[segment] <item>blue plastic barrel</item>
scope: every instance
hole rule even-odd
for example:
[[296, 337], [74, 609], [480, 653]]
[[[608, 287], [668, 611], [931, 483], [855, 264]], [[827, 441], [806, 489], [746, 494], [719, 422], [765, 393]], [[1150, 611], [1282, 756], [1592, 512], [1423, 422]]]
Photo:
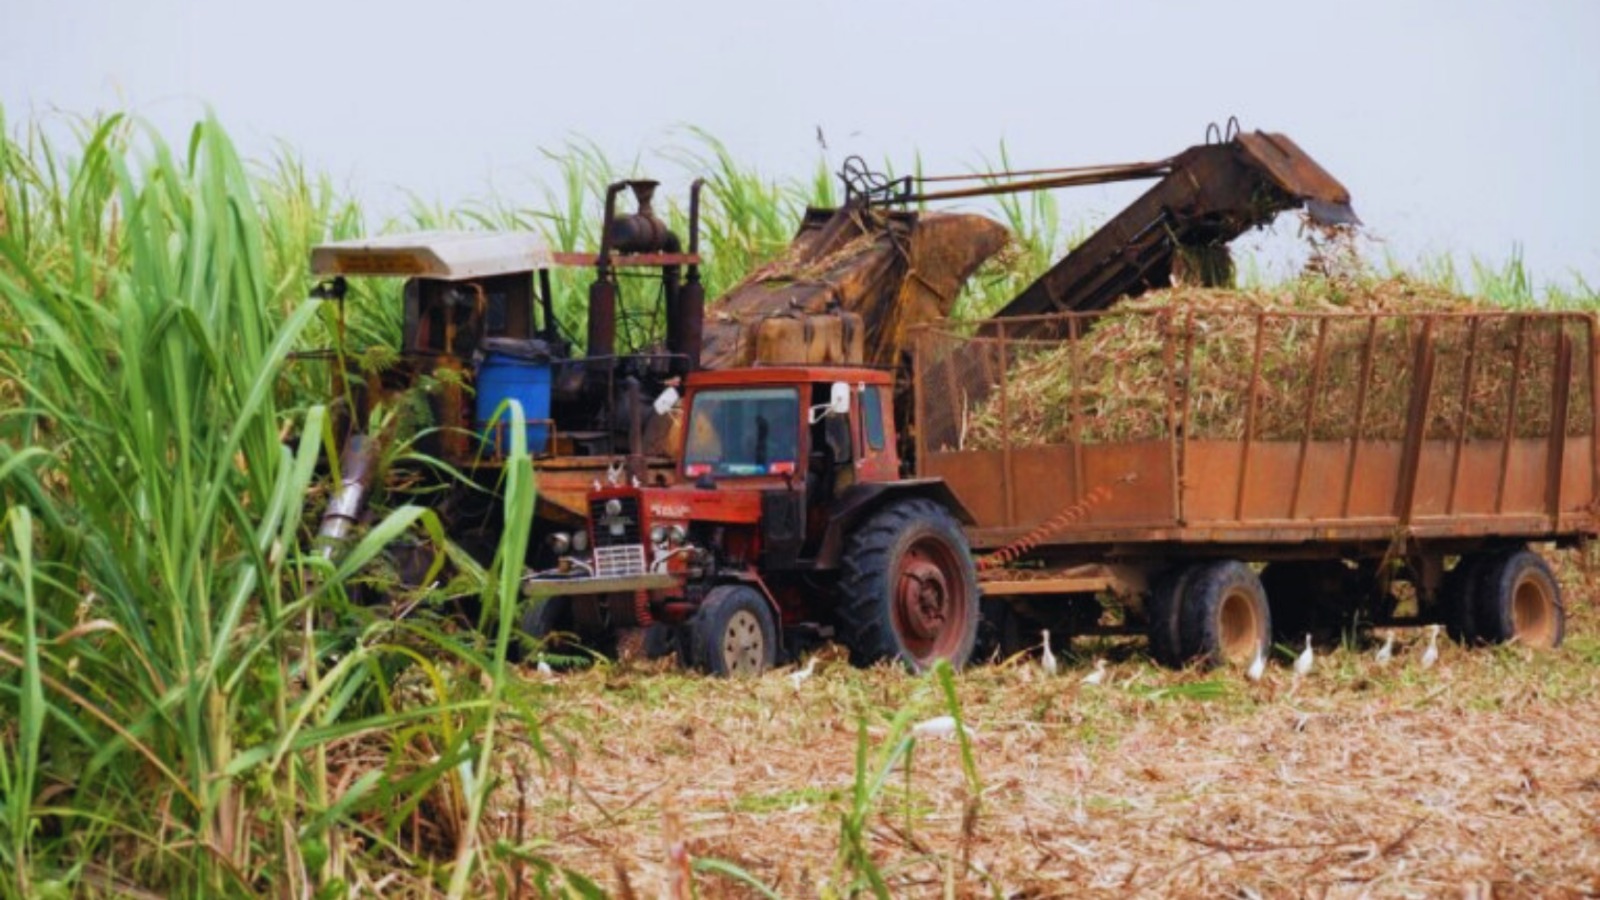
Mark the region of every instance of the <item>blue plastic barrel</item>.
[[490, 351], [484, 355], [477, 372], [475, 419], [486, 444], [502, 453], [509, 452], [511, 445], [511, 424], [509, 410], [504, 411], [492, 429], [489, 423], [505, 400], [519, 401], [526, 421], [527, 446], [530, 453], [542, 452], [549, 438], [547, 425], [541, 421], [550, 418], [551, 367], [547, 359], [530, 359], [524, 355]]

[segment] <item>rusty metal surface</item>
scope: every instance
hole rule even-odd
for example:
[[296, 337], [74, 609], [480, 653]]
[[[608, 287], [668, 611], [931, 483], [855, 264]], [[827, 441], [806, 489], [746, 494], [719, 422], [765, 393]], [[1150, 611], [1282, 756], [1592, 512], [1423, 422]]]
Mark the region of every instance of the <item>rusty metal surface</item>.
[[1358, 221], [1350, 205], [1349, 192], [1285, 135], [1256, 132], [1238, 135], [1228, 142], [1194, 146], [1149, 173], [1162, 175], [1161, 180], [1090, 236], [995, 315], [999, 317], [1031, 316], [1057, 311], [1090, 311], [1108, 308], [1120, 298], [1170, 284], [1175, 254], [1180, 247], [1221, 247], [1251, 229], [1268, 223], [1282, 211], [1303, 206], [1317, 219], [1332, 224]]
[[911, 214], [849, 207], [834, 211], [811, 210], [784, 257], [757, 270], [707, 306], [701, 365], [715, 370], [757, 363], [755, 328], [766, 319], [831, 316], [837, 311], [858, 315], [865, 326], [864, 360], [837, 360], [882, 365], [896, 364], [908, 341], [911, 328], [949, 315], [962, 283], [984, 261], [1005, 246], [1007, 231], [983, 216], [945, 213]]
[[[607, 258], [607, 265], [615, 268], [638, 267], [656, 267], [676, 265], [696, 265], [704, 262], [698, 253], [673, 253], [657, 252], [655, 253], [610, 253]], [[553, 261], [559, 265], [567, 266], [588, 267], [594, 266], [599, 258], [599, 251], [580, 251], [576, 252], [556, 252], [551, 254]]]
[[679, 586], [680, 582], [676, 576], [666, 573], [658, 573], [623, 577], [595, 578], [582, 577], [529, 579], [522, 584], [522, 595], [531, 598], [540, 598], [556, 596], [590, 596], [604, 594], [630, 594], [637, 591], [670, 590]]
[[[1110, 485], [1111, 496], [1047, 542], [1057, 551], [1122, 544], [1225, 542], [1260, 546], [1319, 541], [1361, 543], [1380, 550], [1398, 540], [1443, 542], [1491, 537], [1571, 539], [1599, 534], [1600, 450], [1593, 434], [1600, 409], [1595, 383], [1596, 316], [1576, 313], [1353, 313], [1151, 309], [1069, 314], [1004, 323], [974, 335], [933, 327], [917, 334], [913, 375], [918, 475], [942, 477], [977, 520], [968, 533], [976, 549], [996, 548], [1015, 540], [1088, 492]], [[1135, 390], [1118, 379], [1112, 385], [1073, 335], [1091, 335], [1111, 317], [1149, 317], [1160, 325], [1137, 333], [1162, 336], [1112, 364], [1117, 372], [1143, 371], [1164, 395], [1145, 405], [1165, 410], [1145, 437], [1107, 438], [1116, 425], [1087, 407], [1110, 392]], [[1051, 435], [1019, 427], [1011, 355], [1021, 346], [1035, 355], [1057, 351]], [[1195, 348], [1220, 334], [1233, 334], [1232, 359], [1210, 360], [1226, 377], [1192, 368]], [[1196, 407], [1239, 409], [1238, 420], [1197, 419]], [[974, 438], [974, 421], [996, 415], [1006, 418]], [[1012, 327], [1032, 338], [1020, 343], [1005, 332]], [[1042, 332], [1065, 336], [1053, 342], [1040, 341]], [[1301, 336], [1285, 347], [1284, 334]]]

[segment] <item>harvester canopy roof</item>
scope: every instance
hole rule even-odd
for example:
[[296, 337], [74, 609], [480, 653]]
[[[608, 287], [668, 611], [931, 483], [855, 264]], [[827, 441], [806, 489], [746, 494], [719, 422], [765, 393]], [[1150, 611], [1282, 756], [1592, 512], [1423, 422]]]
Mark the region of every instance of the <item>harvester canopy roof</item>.
[[418, 276], [451, 281], [528, 272], [553, 266], [555, 258], [541, 236], [532, 232], [506, 232], [424, 231], [336, 242], [313, 247], [310, 265], [312, 274], [318, 276]]

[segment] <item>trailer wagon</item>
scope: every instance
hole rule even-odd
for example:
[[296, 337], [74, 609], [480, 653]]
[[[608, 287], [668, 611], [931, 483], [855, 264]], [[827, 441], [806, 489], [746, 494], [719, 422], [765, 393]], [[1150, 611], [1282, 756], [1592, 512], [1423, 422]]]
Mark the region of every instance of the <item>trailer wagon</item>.
[[[1333, 635], [1358, 623], [1445, 623], [1456, 640], [1554, 646], [1561, 641], [1565, 613], [1558, 584], [1530, 542], [1570, 546], [1595, 535], [1600, 446], [1595, 440], [1595, 316], [1555, 312], [1277, 310], [1173, 305], [927, 326], [914, 338], [912, 442], [917, 477], [942, 479], [971, 517], [965, 531], [978, 559], [985, 610], [1002, 642], [1038, 625], [1082, 631], [1143, 629], [1157, 658], [1174, 665], [1194, 659], [1247, 664], [1278, 640]], [[1128, 612], [1117, 622], [1103, 610], [1108, 596]]]

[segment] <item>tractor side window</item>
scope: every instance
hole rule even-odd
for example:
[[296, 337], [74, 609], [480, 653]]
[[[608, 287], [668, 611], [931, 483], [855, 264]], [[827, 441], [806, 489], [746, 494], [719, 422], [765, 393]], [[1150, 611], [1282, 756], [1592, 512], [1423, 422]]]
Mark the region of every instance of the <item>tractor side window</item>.
[[702, 475], [741, 476], [794, 473], [797, 469], [800, 410], [798, 391], [792, 388], [703, 390], [695, 395], [690, 415], [684, 461], [685, 476], [692, 478]]
[[867, 446], [873, 450], [882, 450], [885, 444], [885, 431], [881, 395], [881, 390], [873, 386], [862, 393], [862, 408]]

